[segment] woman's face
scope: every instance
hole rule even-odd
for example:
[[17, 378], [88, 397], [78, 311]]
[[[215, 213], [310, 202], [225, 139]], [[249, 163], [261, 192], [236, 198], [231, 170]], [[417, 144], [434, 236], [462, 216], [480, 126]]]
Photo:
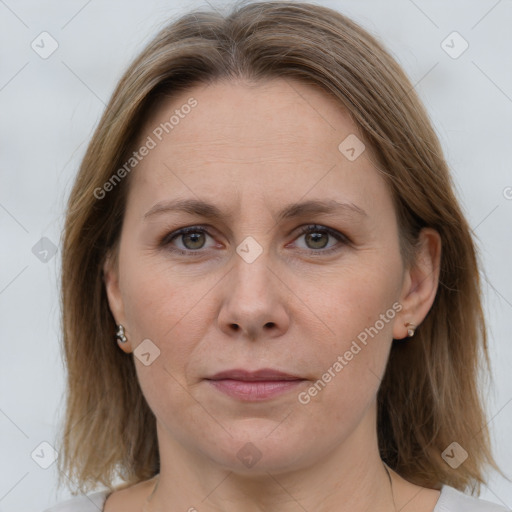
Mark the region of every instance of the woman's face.
[[[203, 459], [237, 471], [247, 470], [255, 459], [261, 471], [303, 466], [331, 454], [338, 446], [358, 447], [375, 432], [375, 400], [393, 339], [406, 336], [403, 300], [410, 285], [400, 254], [397, 225], [391, 194], [370, 160], [369, 147], [363, 148], [356, 126], [336, 101], [321, 91], [294, 81], [277, 80], [253, 85], [238, 81], [196, 86], [161, 105], [141, 132], [137, 150], [120, 242], [118, 267], [105, 266], [109, 301], [116, 321], [124, 325], [129, 342], [121, 348], [133, 355], [140, 386], [157, 419], [161, 452], [178, 446]], [[208, 380], [218, 372], [234, 369], [253, 371], [266, 368], [285, 372], [302, 379], [289, 384], [235, 383], [239, 394], [229, 394], [230, 382]]]

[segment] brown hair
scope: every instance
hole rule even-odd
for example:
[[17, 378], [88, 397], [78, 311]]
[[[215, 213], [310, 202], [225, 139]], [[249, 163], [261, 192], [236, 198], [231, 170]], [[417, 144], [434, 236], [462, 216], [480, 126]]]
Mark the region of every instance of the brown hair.
[[[440, 144], [422, 105], [405, 73], [376, 39], [352, 21], [332, 9], [301, 2], [264, 2], [236, 4], [228, 15], [202, 11], [191, 12], [165, 27], [133, 62], [119, 82], [88, 147], [69, 199], [62, 248], [63, 349], [68, 372], [65, 422], [63, 426], [59, 484], [64, 474], [85, 493], [100, 483], [112, 489], [112, 481], [119, 475], [128, 486], [150, 478], [160, 472], [155, 419], [140, 389], [132, 359], [121, 352], [114, 340], [115, 323], [107, 302], [101, 267], [108, 252], [116, 247], [121, 230], [129, 179], [122, 179], [100, 200], [97, 192], [128, 159], [148, 112], [163, 97], [201, 83], [240, 78], [254, 81], [278, 78], [292, 79], [320, 87], [348, 110], [379, 161], [374, 163], [387, 179], [398, 216], [401, 246], [405, 262], [410, 262], [419, 230], [427, 226], [438, 230], [442, 241], [440, 281], [434, 303], [412, 342], [393, 345], [378, 397], [378, 439], [382, 459], [408, 481], [434, 489], [443, 484], [479, 492], [485, 463], [498, 470], [490, 451], [489, 434], [478, 386], [480, 371], [489, 369], [485, 324], [481, 304], [477, 257], [470, 230], [458, 204]], [[458, 469], [452, 469], [440, 455], [455, 440], [470, 456]]]

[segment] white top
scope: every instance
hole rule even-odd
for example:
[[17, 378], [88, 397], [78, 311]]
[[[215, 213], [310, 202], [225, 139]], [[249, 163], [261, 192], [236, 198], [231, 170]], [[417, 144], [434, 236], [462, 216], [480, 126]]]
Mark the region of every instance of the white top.
[[[440, 496], [433, 512], [512, 512], [512, 510], [496, 504], [467, 495], [450, 486], [442, 485]], [[102, 511], [105, 502], [111, 491], [105, 490], [73, 498], [43, 511], [44, 512], [97, 512]]]

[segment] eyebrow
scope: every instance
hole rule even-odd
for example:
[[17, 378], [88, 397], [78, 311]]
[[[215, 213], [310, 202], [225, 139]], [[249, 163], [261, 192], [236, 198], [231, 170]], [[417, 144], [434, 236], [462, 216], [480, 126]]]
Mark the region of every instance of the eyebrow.
[[[299, 203], [292, 203], [286, 206], [277, 213], [277, 222], [306, 215], [320, 214], [335, 215], [340, 213], [353, 214], [359, 217], [368, 217], [367, 213], [363, 209], [352, 203], [343, 203], [333, 199], [328, 200], [310, 200]], [[222, 212], [218, 207], [211, 203], [195, 199], [160, 201], [144, 214], [144, 220], [152, 216], [164, 213], [175, 212], [183, 212], [208, 218], [215, 219], [219, 219], [224, 216]]]

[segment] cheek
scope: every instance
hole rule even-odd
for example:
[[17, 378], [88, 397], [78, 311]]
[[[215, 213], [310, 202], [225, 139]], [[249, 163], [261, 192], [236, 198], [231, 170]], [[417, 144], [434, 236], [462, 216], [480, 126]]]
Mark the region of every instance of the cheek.
[[[372, 326], [391, 309], [385, 320], [393, 320], [397, 312], [392, 307], [399, 297], [401, 289], [402, 271], [400, 258], [394, 251], [372, 250], [362, 254], [357, 254], [344, 260], [343, 264], [320, 281], [317, 286], [313, 287], [306, 284], [301, 292], [313, 312], [319, 318], [323, 320], [327, 338], [334, 341], [340, 348], [367, 328]], [[392, 321], [378, 324], [379, 331], [386, 335], [392, 331]]]
[[126, 315], [133, 331], [140, 339], [153, 338], [155, 342], [166, 343], [177, 338], [175, 333], [190, 323], [190, 315], [196, 309], [201, 307], [201, 298], [207, 290], [207, 280], [188, 278], [181, 275], [173, 269], [173, 264], [162, 255], [143, 255], [135, 249], [130, 253], [127, 249], [125, 259], [120, 266], [120, 270], [123, 276], [122, 291]]
[[[168, 390], [167, 399], [180, 400], [181, 390], [180, 384], [187, 386], [194, 380], [194, 365], [197, 347], [205, 336], [205, 332], [213, 323], [213, 309], [205, 297], [215, 283], [214, 277], [198, 279], [176, 272], [165, 257], [156, 258], [142, 255], [126, 257], [119, 267], [124, 278], [122, 289], [126, 317], [129, 327], [130, 336], [135, 351], [134, 358], [143, 391], [146, 387], [153, 395], [155, 389]], [[140, 343], [149, 339], [157, 348], [157, 356], [147, 368], [137, 357], [137, 348]], [[138, 254], [134, 250], [131, 254]], [[160, 397], [154, 396], [156, 400]]]
[[319, 382], [308, 391], [304, 399], [326, 407], [334, 417], [344, 410], [362, 411], [373, 398], [377, 391], [386, 366], [392, 341], [393, 324], [401, 307], [398, 301], [400, 294], [402, 269], [399, 254], [393, 250], [377, 250], [370, 252], [347, 265], [321, 292], [309, 293], [308, 303], [323, 321], [325, 337], [317, 337], [316, 351], [311, 352], [311, 361], [316, 360], [315, 366], [320, 369]]
[[[133, 357], [139, 383], [148, 405], [159, 418], [167, 418], [166, 423], [175, 421], [168, 418], [176, 418], [175, 410], [179, 410], [180, 422], [186, 422], [188, 417], [192, 415], [195, 402], [191, 397], [189, 388], [196, 346], [203, 337], [204, 313], [201, 309], [200, 292], [177, 282], [163, 267], [157, 268], [151, 264], [144, 264], [144, 260], [140, 259], [132, 265], [127, 264], [126, 268], [129, 278], [125, 282], [124, 294], [126, 316], [129, 322], [132, 335], [134, 352]], [[151, 341], [149, 352], [149, 365], [144, 363], [142, 348], [147, 339]]]

